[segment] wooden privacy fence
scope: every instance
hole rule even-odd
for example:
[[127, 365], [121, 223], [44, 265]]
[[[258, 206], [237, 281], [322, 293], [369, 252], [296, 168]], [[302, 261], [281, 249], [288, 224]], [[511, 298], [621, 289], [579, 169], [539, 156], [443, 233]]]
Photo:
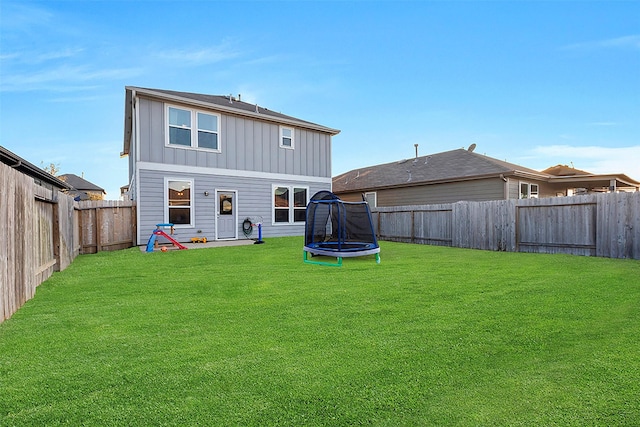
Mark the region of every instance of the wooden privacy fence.
[[27, 301], [33, 297], [37, 286], [52, 275], [54, 271], [60, 271], [68, 267], [78, 254], [93, 253], [104, 250], [114, 250], [133, 246], [135, 234], [135, 205], [131, 202], [106, 201], [76, 202], [70, 197], [35, 184], [33, 179], [4, 164], [0, 164], [0, 322], [6, 320]]
[[378, 239], [386, 240], [488, 250], [521, 252], [562, 253], [603, 257], [640, 259], [640, 192], [625, 193], [595, 194], [571, 197], [475, 202], [459, 202], [451, 204], [372, 208], [372, 214]]

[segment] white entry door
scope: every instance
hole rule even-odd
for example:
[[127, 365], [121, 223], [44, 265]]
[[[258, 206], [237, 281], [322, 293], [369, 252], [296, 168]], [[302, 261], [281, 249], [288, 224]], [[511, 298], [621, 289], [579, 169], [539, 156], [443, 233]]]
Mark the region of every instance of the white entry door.
[[236, 207], [237, 191], [233, 190], [216, 190], [216, 240], [233, 240], [238, 238], [237, 205]]

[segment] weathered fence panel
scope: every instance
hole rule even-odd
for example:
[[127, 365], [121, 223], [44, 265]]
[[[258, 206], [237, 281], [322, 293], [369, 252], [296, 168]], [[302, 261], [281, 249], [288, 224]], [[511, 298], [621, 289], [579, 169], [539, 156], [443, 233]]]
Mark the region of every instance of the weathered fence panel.
[[640, 192], [634, 193], [622, 193], [607, 195], [602, 195], [598, 198], [597, 215], [600, 220], [596, 234], [597, 242], [596, 255], [606, 257], [640, 259]]
[[[134, 202], [100, 201], [79, 204], [70, 197], [56, 191], [51, 191], [36, 184], [32, 178], [0, 162], [0, 229], [3, 233], [0, 242], [0, 322], [6, 320], [27, 301], [33, 297], [37, 286], [52, 275], [54, 271], [64, 270], [84, 248], [87, 253], [131, 247], [134, 243], [136, 216]], [[82, 214], [89, 211], [88, 216], [95, 224], [85, 221], [86, 231], [81, 228]], [[88, 243], [83, 241], [83, 235], [88, 237]]]
[[522, 200], [516, 207], [516, 240], [517, 250], [521, 252], [558, 253], [592, 256], [596, 256], [596, 229], [597, 225], [596, 208], [597, 204], [595, 195], [588, 196], [577, 196], [570, 198], [553, 198]]
[[123, 249], [134, 246], [136, 217], [135, 206], [134, 202], [128, 201], [83, 201], [78, 204], [80, 223], [80, 231], [82, 242], [81, 253], [85, 254]]
[[550, 253], [565, 253], [579, 255], [640, 259], [640, 192], [628, 193], [594, 194], [581, 196], [552, 198], [479, 202], [458, 202], [452, 204], [373, 208], [372, 213], [378, 238], [384, 240], [431, 244], [487, 250]]
[[36, 286], [43, 281], [50, 277], [56, 268], [57, 260], [54, 250], [55, 242], [57, 238], [57, 224], [54, 222], [57, 218], [57, 201], [53, 199], [54, 192], [48, 189], [38, 186], [33, 185], [35, 194], [35, 200], [33, 201], [34, 225], [30, 232], [24, 233], [29, 246], [32, 248], [34, 256], [35, 280]]
[[514, 201], [509, 199], [504, 201], [484, 202], [462, 202], [454, 204], [452, 208], [452, 223], [454, 227], [452, 245], [457, 247], [499, 251], [513, 251], [515, 247], [514, 230]]
[[34, 272], [35, 266], [35, 252], [31, 250], [33, 243], [28, 240], [34, 237], [29, 235], [29, 231], [33, 230], [35, 222], [35, 205], [33, 180], [28, 177], [3, 164], [0, 164], [0, 228], [4, 236], [0, 245], [0, 322], [9, 317], [29, 299], [33, 297], [36, 285]]
[[372, 211], [372, 217], [378, 238], [385, 240], [414, 243], [450, 246], [452, 241], [451, 230], [451, 205], [436, 205], [417, 206], [391, 207]]
[[54, 249], [58, 262], [58, 270], [63, 270], [68, 267], [80, 252], [80, 245], [78, 229], [78, 216], [75, 207], [75, 203], [71, 197], [57, 197], [57, 215], [54, 219], [58, 233], [55, 239]]

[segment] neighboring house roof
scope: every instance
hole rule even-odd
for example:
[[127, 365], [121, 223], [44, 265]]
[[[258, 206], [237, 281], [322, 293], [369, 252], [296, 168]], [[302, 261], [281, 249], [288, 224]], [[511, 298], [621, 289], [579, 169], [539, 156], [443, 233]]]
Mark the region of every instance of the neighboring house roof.
[[570, 182], [576, 185], [588, 183], [590, 187], [609, 187], [614, 180], [617, 187], [636, 187], [640, 186], [640, 182], [633, 179], [624, 174], [596, 174], [564, 165], [557, 165], [546, 169], [542, 172], [553, 176], [548, 181], [552, 183], [563, 183]]
[[263, 120], [305, 128], [334, 135], [338, 134], [340, 131], [273, 111], [255, 104], [244, 102], [230, 95], [211, 95], [156, 89], [126, 86], [125, 91], [125, 129], [123, 155], [128, 155], [130, 148], [130, 138], [132, 130], [132, 98], [138, 94], [161, 99], [166, 101], [197, 106], [227, 113]]
[[554, 166], [550, 167], [541, 172], [551, 175], [558, 176], [566, 176], [587, 175], [592, 175], [591, 173], [582, 170], [576, 169], [567, 165], [559, 165]]
[[2, 146], [0, 146], [0, 162], [4, 163], [25, 174], [32, 177], [38, 184], [44, 183], [60, 190], [69, 190], [70, 186], [53, 175], [34, 165]]
[[357, 169], [344, 173], [333, 178], [333, 192], [363, 191], [374, 189], [410, 186], [412, 185], [431, 184], [482, 178], [486, 177], [509, 176], [515, 175], [532, 179], [547, 179], [549, 175], [535, 170], [482, 155], [463, 149], [458, 149], [450, 151], [423, 156]]
[[85, 192], [100, 192], [106, 194], [104, 189], [74, 174], [63, 174], [58, 177], [72, 187], [72, 189]]

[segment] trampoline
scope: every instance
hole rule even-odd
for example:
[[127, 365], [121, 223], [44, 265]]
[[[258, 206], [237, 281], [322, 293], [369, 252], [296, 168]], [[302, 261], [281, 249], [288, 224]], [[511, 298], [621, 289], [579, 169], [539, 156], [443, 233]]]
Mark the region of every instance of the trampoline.
[[[376, 238], [369, 207], [367, 201], [357, 202], [345, 202], [330, 191], [320, 191], [313, 196], [309, 202], [306, 209], [305, 242], [303, 249], [303, 260], [307, 263], [336, 266], [342, 266], [342, 258], [375, 255], [376, 262], [380, 263], [380, 249]], [[334, 257], [338, 260], [334, 263], [312, 260], [308, 255]]]

